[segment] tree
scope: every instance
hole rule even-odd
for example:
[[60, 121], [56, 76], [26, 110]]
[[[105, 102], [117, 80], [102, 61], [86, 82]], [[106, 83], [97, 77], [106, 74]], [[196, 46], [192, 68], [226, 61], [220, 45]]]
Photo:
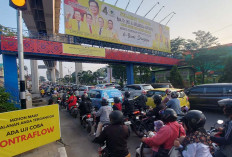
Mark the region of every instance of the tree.
[[119, 79], [120, 80], [120, 84], [123, 85], [123, 82], [125, 82], [127, 78], [126, 66], [124, 65], [114, 64], [109, 66], [112, 68], [112, 75], [115, 79]]
[[176, 65], [174, 66], [173, 67], [170, 72], [170, 81], [175, 88], [183, 88], [184, 86], [183, 79], [179, 72], [179, 71]]
[[134, 78], [136, 83], [151, 83], [152, 79], [151, 81], [151, 67], [147, 66], [134, 66]]
[[45, 82], [46, 80], [44, 76], [40, 76], [39, 78], [40, 82]]
[[219, 82], [230, 83], [232, 83], [232, 69], [231, 71], [232, 67], [232, 63], [231, 60], [232, 62], [232, 57], [229, 57], [226, 61], [226, 62], [225, 66], [223, 70], [223, 74], [219, 80]]
[[178, 37], [176, 38], [171, 40], [171, 52], [174, 53], [181, 53], [184, 51], [185, 45], [184, 47], [185, 43], [185, 39], [180, 37]]
[[9, 101], [11, 97], [9, 93], [5, 92], [5, 89], [1, 87], [0, 88], [0, 113], [5, 112], [16, 110], [17, 110], [17, 109], [12, 102]]
[[10, 36], [16, 36], [16, 31], [14, 31], [11, 29], [0, 24], [0, 31], [1, 31], [3, 35]]

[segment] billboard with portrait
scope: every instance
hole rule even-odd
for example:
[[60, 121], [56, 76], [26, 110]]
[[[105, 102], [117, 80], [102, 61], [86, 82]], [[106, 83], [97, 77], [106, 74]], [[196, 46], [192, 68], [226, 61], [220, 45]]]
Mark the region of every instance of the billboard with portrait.
[[165, 26], [153, 21], [129, 12], [98, 0], [64, 0], [65, 31], [66, 34], [87, 38], [104, 41], [121, 44], [139, 47], [151, 49], [166, 52], [170, 52], [170, 42], [169, 27]]

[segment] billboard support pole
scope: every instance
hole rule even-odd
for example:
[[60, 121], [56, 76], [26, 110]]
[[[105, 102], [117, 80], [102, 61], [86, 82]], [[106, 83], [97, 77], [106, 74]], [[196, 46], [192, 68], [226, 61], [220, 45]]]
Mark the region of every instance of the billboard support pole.
[[118, 2], [118, 0], [116, 0], [114, 7], [115, 5], [116, 7], [116, 5]]
[[18, 48], [18, 53], [19, 65], [19, 69], [20, 85], [20, 95], [21, 109], [26, 109], [26, 99], [25, 88], [25, 84], [24, 67], [24, 59], [23, 44], [22, 27], [22, 11], [18, 9], [17, 12], [17, 32]]
[[142, 0], [140, 4], [135, 13], [136, 14], [139, 9], [144, 1], [145, 0]]
[[159, 3], [160, 2], [158, 2], [143, 16], [146, 17]]
[[167, 25], [176, 13], [174, 13], [170, 18], [166, 24], [164, 25], [168, 26]]
[[175, 15], [175, 12], [172, 12], [169, 14], [163, 19], [158, 23], [161, 23], [163, 21], [172, 14], [174, 13]]
[[162, 6], [162, 7], [154, 17], [152, 20], [154, 21], [154, 20], [158, 15], [165, 6]]
[[130, 3], [130, 0], [129, 0], [127, 5], [125, 9], [126, 11]]

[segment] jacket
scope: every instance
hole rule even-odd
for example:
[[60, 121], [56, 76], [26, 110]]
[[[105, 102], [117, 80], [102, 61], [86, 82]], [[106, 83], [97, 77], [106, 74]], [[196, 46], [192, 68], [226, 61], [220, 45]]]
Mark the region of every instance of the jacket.
[[144, 142], [151, 147], [154, 146], [162, 146], [162, 148], [170, 150], [174, 144], [175, 138], [176, 140], [179, 136], [184, 136], [186, 135], [183, 126], [176, 121], [174, 122], [172, 122], [168, 123], [157, 132], [157, 135], [150, 138], [145, 139], [145, 141]]
[[96, 116], [99, 117], [100, 115], [100, 123], [101, 121], [104, 125], [104, 123], [109, 123], [110, 121], [109, 116], [110, 114], [113, 110], [111, 106], [101, 106], [98, 112], [96, 112]]
[[118, 110], [122, 111], [122, 104], [120, 103], [115, 103], [113, 106], [113, 110]]
[[133, 101], [129, 99], [125, 99], [125, 100], [122, 104], [123, 107], [124, 105], [125, 109], [124, 114], [127, 115], [129, 115], [133, 113], [134, 109]]
[[100, 144], [106, 141], [106, 146], [109, 151], [110, 155], [110, 157], [126, 157], [129, 153], [127, 145], [127, 140], [129, 136], [129, 130], [127, 126], [123, 125], [110, 125], [106, 127], [100, 135], [101, 136], [97, 137], [94, 141], [97, 143], [101, 143]]
[[76, 105], [77, 101], [77, 100], [76, 96], [73, 95], [69, 97], [68, 101], [69, 107]]
[[209, 147], [207, 145], [200, 143], [193, 143], [188, 145], [187, 145], [186, 149], [182, 152], [183, 157], [212, 157], [211, 152], [210, 154]]
[[80, 110], [80, 114], [83, 115], [88, 114], [86, 113], [91, 113], [91, 107], [92, 109], [91, 102], [87, 100], [84, 101], [83, 100], [80, 104], [79, 108]]

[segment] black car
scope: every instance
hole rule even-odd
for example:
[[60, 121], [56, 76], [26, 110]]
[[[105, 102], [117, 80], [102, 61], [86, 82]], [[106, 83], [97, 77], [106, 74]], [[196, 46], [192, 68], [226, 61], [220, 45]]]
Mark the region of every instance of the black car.
[[189, 98], [189, 103], [190, 101], [191, 108], [199, 108], [216, 109], [220, 109], [220, 108], [217, 102], [222, 99], [228, 98], [232, 98], [232, 83], [217, 83], [213, 84], [206, 84], [195, 86], [187, 90], [186, 93]]

